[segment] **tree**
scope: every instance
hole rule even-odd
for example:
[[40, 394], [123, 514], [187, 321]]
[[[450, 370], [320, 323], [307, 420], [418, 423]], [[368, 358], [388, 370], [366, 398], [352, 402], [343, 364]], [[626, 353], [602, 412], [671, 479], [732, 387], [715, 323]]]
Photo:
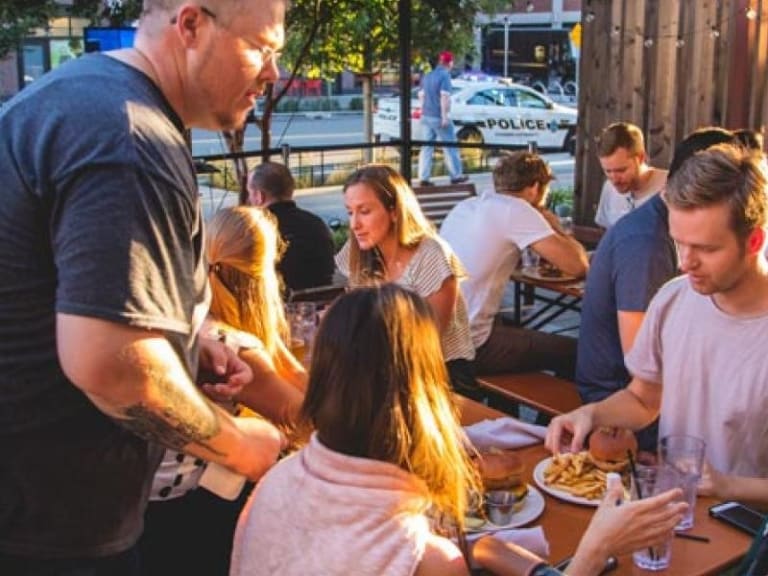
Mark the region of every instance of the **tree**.
[[89, 18], [93, 24], [100, 24], [104, 19], [116, 26], [135, 20], [141, 12], [141, 0], [75, 0], [68, 2], [61, 0], [0, 0], [0, 60], [20, 46], [24, 38], [31, 35], [35, 29], [48, 27], [49, 20], [66, 13]]

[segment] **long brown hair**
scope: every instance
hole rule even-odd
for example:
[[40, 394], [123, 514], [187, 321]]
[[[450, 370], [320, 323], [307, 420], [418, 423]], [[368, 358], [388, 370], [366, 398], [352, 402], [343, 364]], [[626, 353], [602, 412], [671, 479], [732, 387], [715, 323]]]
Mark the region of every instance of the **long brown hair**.
[[303, 422], [317, 430], [319, 440], [330, 449], [349, 455], [392, 463], [420, 478], [427, 486], [433, 506], [440, 512], [449, 516], [461, 527], [470, 494], [480, 494], [476, 473], [462, 443], [464, 436], [451, 395], [437, 330], [430, 306], [419, 296], [393, 283], [354, 290], [339, 298], [327, 312], [316, 337], [308, 388], [302, 409]]
[[[368, 164], [355, 171], [344, 184], [344, 193], [350, 186], [361, 183], [368, 185], [374, 192], [379, 200], [388, 211], [395, 211], [395, 235], [400, 246], [411, 248], [416, 246], [426, 237], [435, 237], [436, 233], [433, 226], [424, 215], [412, 190], [405, 179], [396, 170], [385, 164]], [[349, 236], [349, 270], [351, 282], [356, 285], [364, 285], [383, 278], [383, 265], [379, 251], [376, 247], [370, 250], [361, 250], [353, 233]]]
[[280, 250], [280, 239], [274, 217], [268, 212], [260, 208], [241, 206], [221, 210], [212, 217], [207, 226], [206, 251], [210, 271], [209, 275], [212, 291], [211, 316], [237, 329], [251, 333], [260, 339], [270, 354], [274, 354], [278, 339], [287, 337], [287, 328], [280, 293], [280, 286], [275, 266]]

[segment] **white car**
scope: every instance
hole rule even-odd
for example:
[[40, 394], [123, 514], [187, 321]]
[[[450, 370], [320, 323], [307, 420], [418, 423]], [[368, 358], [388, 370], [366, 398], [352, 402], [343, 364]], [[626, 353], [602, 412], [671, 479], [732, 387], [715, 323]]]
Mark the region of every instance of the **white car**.
[[[498, 82], [466, 82], [454, 81], [454, 92], [451, 97], [451, 115], [460, 141], [490, 144], [500, 144], [515, 148], [528, 146], [530, 142], [535, 142], [538, 148], [564, 150], [575, 153], [575, 133], [578, 113], [576, 109], [561, 105], [533, 89], [523, 85]], [[374, 120], [374, 133], [393, 138], [400, 138], [399, 113], [399, 98], [381, 99]], [[421, 114], [418, 98], [412, 99], [412, 139], [420, 139], [419, 119]], [[418, 96], [415, 89], [411, 95]]]

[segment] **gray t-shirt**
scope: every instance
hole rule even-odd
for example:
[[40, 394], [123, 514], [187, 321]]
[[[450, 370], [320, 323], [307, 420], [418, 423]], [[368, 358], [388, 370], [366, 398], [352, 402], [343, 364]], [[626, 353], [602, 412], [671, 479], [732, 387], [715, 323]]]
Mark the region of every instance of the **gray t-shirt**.
[[663, 287], [652, 301], [633, 347], [624, 360], [631, 374], [643, 380], [663, 384], [659, 438], [671, 434], [686, 434], [701, 437], [706, 441], [706, 457], [716, 469], [724, 473], [755, 477], [768, 477], [768, 364], [765, 360], [765, 347], [768, 340], [768, 314], [749, 318], [734, 317], [718, 309], [711, 298], [694, 292], [686, 275], [672, 280]]
[[[55, 320], [59, 312], [163, 331], [192, 377], [197, 371], [196, 330], [206, 311], [206, 277], [202, 254], [202, 219], [192, 160], [185, 143], [182, 124], [159, 90], [143, 73], [104, 55], [89, 55], [66, 64], [32, 84], [7, 105], [0, 116], [0, 295], [0, 444], [4, 450], [0, 470], [0, 508], [0, 550], [16, 553], [55, 556], [103, 555], [124, 550], [138, 538], [149, 484], [160, 453], [107, 418], [64, 376], [57, 358]], [[23, 500], [25, 505], [12, 507], [9, 493]]]

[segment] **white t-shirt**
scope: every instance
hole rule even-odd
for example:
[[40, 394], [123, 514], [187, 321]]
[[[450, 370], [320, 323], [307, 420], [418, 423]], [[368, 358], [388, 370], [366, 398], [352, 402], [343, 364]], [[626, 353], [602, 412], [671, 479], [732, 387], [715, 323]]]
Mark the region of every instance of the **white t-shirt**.
[[607, 229], [614, 225], [621, 217], [648, 200], [662, 189], [666, 183], [668, 171], [650, 167], [650, 177], [646, 183], [641, 189], [623, 194], [618, 192], [608, 179], [604, 183], [602, 189], [595, 220], [598, 225]]
[[486, 342], [490, 334], [495, 316], [499, 310], [506, 284], [519, 262], [521, 251], [530, 245], [555, 233], [541, 213], [526, 201], [515, 197], [490, 192], [481, 196], [468, 199], [457, 204], [442, 223], [440, 234], [450, 245], [466, 269], [468, 277], [460, 286], [467, 304], [473, 344], [477, 348]]
[[624, 360], [630, 373], [648, 382], [663, 383], [661, 414], [659, 431], [660, 437], [671, 434], [684, 434], [702, 437], [706, 442], [706, 457], [716, 469], [724, 473], [753, 477], [768, 477], [768, 363], [765, 358], [768, 339], [768, 314], [747, 318], [731, 316], [718, 309], [711, 297], [699, 294], [691, 288], [686, 275], [672, 280], [660, 289], [652, 301], [633, 348]]

